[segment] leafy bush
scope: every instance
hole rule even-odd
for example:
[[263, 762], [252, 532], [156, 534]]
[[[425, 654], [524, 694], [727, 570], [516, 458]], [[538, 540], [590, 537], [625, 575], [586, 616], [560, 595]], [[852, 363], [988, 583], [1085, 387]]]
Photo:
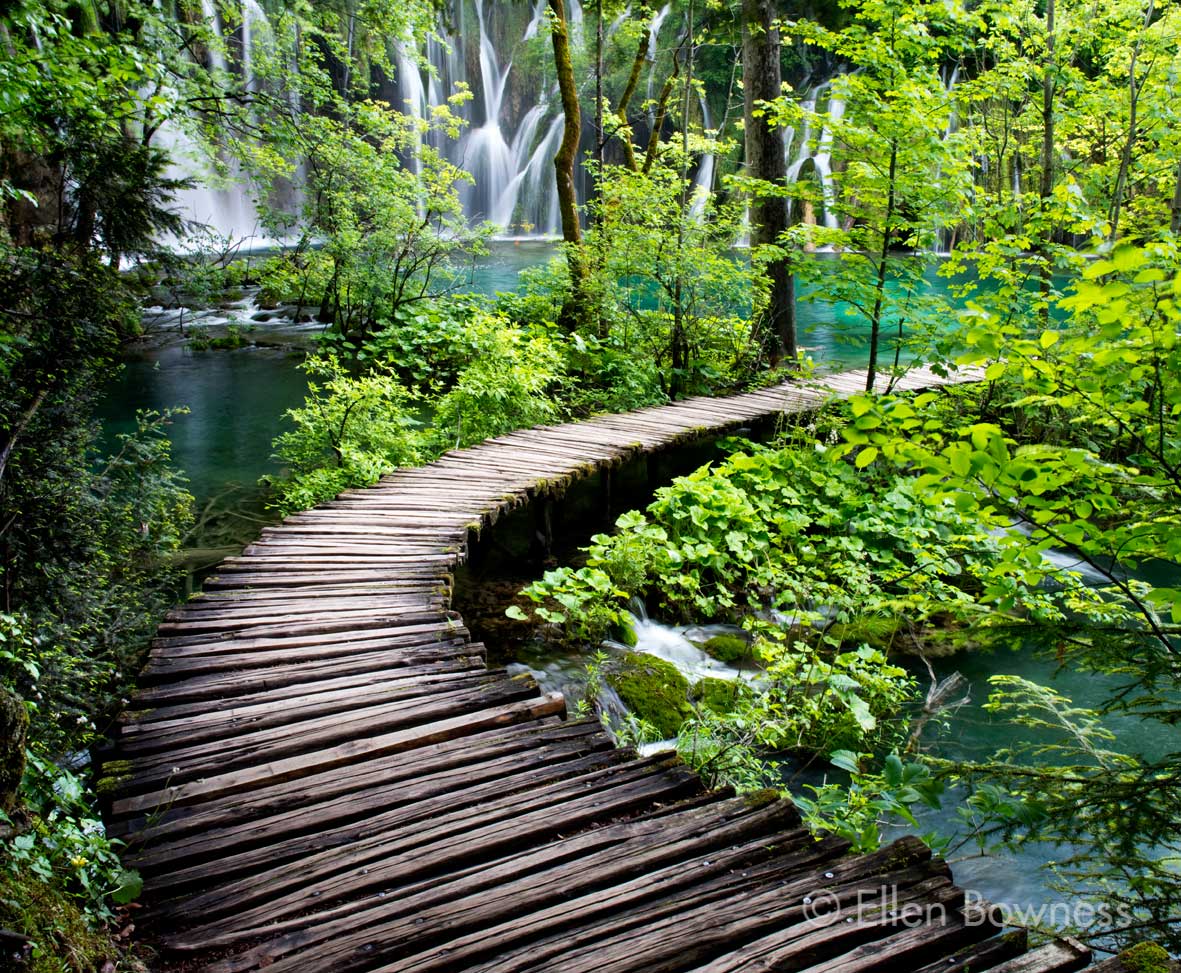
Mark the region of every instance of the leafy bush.
[[562, 379], [564, 368], [559, 344], [544, 330], [527, 331], [509, 326], [500, 318], [478, 315], [469, 325], [475, 338], [472, 356], [449, 391], [435, 404], [435, 436], [440, 449], [469, 445], [516, 429], [554, 421], [560, 418], [561, 412], [553, 394], [554, 388]]
[[305, 509], [334, 496], [346, 488], [370, 485], [397, 467], [418, 462], [423, 454], [423, 437], [417, 428], [420, 424], [407, 410], [414, 397], [387, 371], [372, 369], [355, 376], [350, 374], [335, 355], [309, 358], [303, 367], [312, 378], [304, 407], [287, 411], [286, 416], [296, 427], [278, 437], [274, 443], [277, 457], [287, 465], [287, 476], [267, 479], [274, 492], [272, 503], [284, 513]]

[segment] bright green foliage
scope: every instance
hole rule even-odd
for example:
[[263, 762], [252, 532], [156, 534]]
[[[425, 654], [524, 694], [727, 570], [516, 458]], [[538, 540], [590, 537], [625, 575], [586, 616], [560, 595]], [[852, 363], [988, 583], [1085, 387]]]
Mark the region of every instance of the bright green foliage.
[[[593, 537], [585, 569], [552, 571], [544, 584], [568, 586], [572, 597], [618, 612], [631, 596], [652, 593], [665, 614], [699, 620], [739, 618], [773, 609], [785, 613], [787, 627], [802, 638], [826, 638], [832, 626], [866, 616], [906, 617], [918, 635], [925, 620], [936, 614], [976, 619], [991, 616], [966, 589], [1002, 554], [1000, 542], [975, 526], [960, 523], [954, 508], [926, 505], [906, 478], [868, 480], [849, 465], [833, 462], [816, 449], [786, 448], [735, 453], [715, 468], [705, 467], [659, 490], [647, 513], [627, 513], [617, 521], [618, 533]], [[1030, 585], [1019, 590], [1021, 610], [1039, 609], [1050, 598]], [[526, 590], [543, 598], [548, 592], [538, 585]], [[1003, 618], [989, 622], [1002, 630]]]
[[[656, 365], [663, 390], [672, 397], [707, 390], [743, 378], [760, 354], [743, 311], [749, 312], [753, 286], [750, 266], [733, 253], [733, 243], [741, 231], [742, 208], [737, 201], [726, 202], [713, 193], [699, 194], [686, 173], [679, 149], [669, 146], [659, 162], [646, 172], [634, 172], [622, 166], [604, 167], [598, 186], [600, 197], [590, 206], [595, 222], [584, 246], [595, 262], [595, 291], [601, 298], [605, 327], [635, 361]], [[722, 145], [693, 137], [690, 151], [724, 151]]]
[[372, 369], [355, 376], [350, 374], [334, 355], [308, 359], [304, 368], [313, 377], [304, 407], [287, 411], [287, 417], [296, 427], [275, 439], [276, 456], [287, 465], [287, 477], [270, 481], [275, 490], [274, 503], [284, 513], [305, 509], [330, 498], [350, 487], [368, 486], [398, 467], [418, 462], [424, 450], [423, 438], [408, 407], [412, 397], [390, 373]]
[[[448, 115], [423, 123], [374, 101], [350, 105], [344, 119], [330, 115], [304, 117], [299, 130], [299, 152], [306, 165], [306, 208], [298, 227], [303, 239], [322, 241], [315, 249], [298, 247], [269, 264], [269, 272], [280, 275], [280, 287], [287, 292], [296, 289], [348, 341], [357, 342], [381, 326], [456, 288], [450, 262], [480, 249], [487, 230], [471, 231], [463, 217], [456, 185], [470, 176], [450, 164], [425, 141], [428, 130], [444, 132], [458, 124]], [[401, 161], [407, 153], [415, 153], [416, 167], [409, 167]]]
[[[1053, 652], [1062, 663], [1117, 676], [1125, 687], [1102, 710], [1160, 722], [1167, 734], [1177, 723], [1177, 641], [1181, 634], [1181, 597], [1170, 583], [1156, 586], [1128, 575], [1129, 569], [1176, 563], [1181, 551], [1181, 355], [1178, 350], [1181, 282], [1172, 243], [1141, 248], [1119, 247], [1090, 264], [1061, 307], [1070, 317], [1063, 325], [1028, 335], [1018, 325], [978, 307], [966, 320], [964, 361], [986, 363], [989, 382], [982, 403], [931, 413], [936, 398], [857, 400], [852, 408], [866, 420], [848, 432], [849, 449], [874, 450], [872, 464], [910, 471], [928, 503], [1008, 533], [1005, 556], [980, 577], [987, 599], [1009, 611], [1019, 590], [1046, 577], [1039, 552], [1052, 547], [1075, 552], [1092, 577], [1060, 577], [1057, 603], [1045, 602], [1032, 614], [1027, 639]], [[1135, 758], [1110, 750], [1093, 714], [1075, 709], [1053, 692], [1004, 680], [991, 705], [1044, 732], [1056, 727], [1057, 738], [1031, 751], [1004, 751], [985, 764], [957, 768], [968, 780], [994, 783], [1025, 806], [1036, 799], [1043, 811], [1032, 822], [998, 815], [1001, 834], [1077, 846], [1059, 865], [1065, 879], [1103, 887], [1108, 900], [1174, 938], [1181, 892], [1176, 872], [1178, 755]]]
[[552, 393], [562, 377], [563, 363], [560, 347], [548, 333], [539, 329], [529, 332], [508, 326], [501, 318], [476, 315], [469, 325], [472, 344], [471, 357], [458, 376], [454, 385], [436, 402], [435, 424], [440, 447], [445, 448], [469, 445], [516, 429], [554, 421], [561, 413]]
[[[920, 804], [933, 808], [939, 808], [945, 786], [922, 761], [905, 761], [896, 753], [888, 754], [879, 773], [865, 773], [861, 767], [862, 760], [853, 751], [839, 751], [832, 755], [832, 765], [852, 775], [848, 787], [833, 783], [807, 787], [812, 796], [792, 795], [810, 826], [836, 834], [850, 841], [856, 851], [873, 851], [881, 845], [880, 823], [883, 819], [898, 818], [917, 828], [918, 824], [912, 809]], [[936, 849], [946, 843], [935, 835], [924, 835], [924, 839]]]

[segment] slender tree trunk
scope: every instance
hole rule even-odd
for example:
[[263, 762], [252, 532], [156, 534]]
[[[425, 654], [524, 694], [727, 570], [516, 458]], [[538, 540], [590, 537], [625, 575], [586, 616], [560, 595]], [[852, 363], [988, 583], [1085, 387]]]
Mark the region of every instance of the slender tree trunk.
[[1121, 156], [1112, 203], [1110, 222], [1109, 240], [1114, 241], [1117, 236], [1124, 194], [1137, 137], [1138, 117], [1138, 104], [1140, 89], [1136, 75], [1139, 56], [1144, 36], [1149, 29], [1154, 12], [1154, 0], [1148, 0], [1142, 30], [1133, 47], [1128, 71], [1129, 117], [1127, 135]]
[[26, 408], [17, 422], [10, 430], [7, 438], [0, 452], [0, 479], [2, 479], [7, 467], [9, 460], [17, 442], [42, 405], [48, 393], [48, 389], [41, 389], [30, 405]]
[[603, 0], [597, 0], [596, 7], [595, 83], [595, 158], [598, 168], [596, 175], [596, 186], [601, 177], [604, 159], [605, 137], [603, 103], [603, 72], [604, 68], [603, 53], [604, 38], [603, 23]]
[[570, 292], [561, 314], [563, 326], [571, 331], [584, 313], [585, 265], [581, 251], [582, 239], [574, 177], [577, 153], [581, 132], [581, 113], [569, 42], [569, 35], [563, 0], [547, 0], [552, 16], [551, 34], [556, 69], [564, 116], [563, 137], [554, 159], [561, 222], [571, 280]]
[[871, 328], [869, 358], [867, 370], [866, 391], [872, 392], [875, 384], [878, 360], [885, 287], [888, 267], [888, 258], [892, 235], [892, 222], [896, 205], [896, 182], [898, 145], [895, 140], [891, 145], [891, 149], [888, 174], [888, 191], [887, 204], [875, 284], [875, 297], [871, 317]]
[[1171, 206], [1171, 232], [1176, 235], [1181, 233], [1181, 162], [1178, 164], [1174, 195]]
[[667, 114], [667, 109], [672, 91], [679, 76], [680, 66], [680, 49], [674, 55], [673, 70], [662, 87], [659, 97], [650, 134], [644, 162], [642, 172], [647, 174], [654, 163], [659, 150], [660, 137]]
[[[1044, 222], [1051, 208], [1055, 172], [1055, 135], [1054, 116], [1055, 94], [1055, 0], [1046, 0], [1046, 51], [1043, 74], [1042, 93], [1043, 138], [1041, 158], [1040, 198]], [[1043, 303], [1042, 313], [1043, 325], [1049, 323], [1049, 304], [1052, 287], [1051, 249], [1053, 242], [1053, 227], [1046, 222], [1043, 228], [1042, 252], [1043, 262], [1040, 285]]]
[[694, 43], [694, 1], [689, 0], [685, 82], [682, 106], [682, 145], [681, 188], [677, 226], [677, 274], [674, 287], [674, 314], [670, 353], [672, 372], [670, 384], [670, 397], [675, 399], [684, 391], [686, 375], [689, 363], [687, 330], [685, 321], [684, 296], [684, 278], [686, 271], [684, 256], [685, 221], [689, 216], [689, 134], [693, 71]]
[[[753, 178], [780, 187], [786, 185], [786, 162], [781, 138], [764, 113], [758, 110], [759, 103], [772, 101], [781, 96], [780, 35], [776, 26], [774, 5], [768, 0], [742, 0], [744, 119], [747, 172]], [[773, 368], [783, 355], [791, 362], [797, 358], [797, 346], [793, 273], [788, 258], [784, 256], [767, 262], [764, 272], [769, 288], [769, 300], [763, 327], [763, 336]], [[756, 192], [749, 201], [753, 247], [778, 245], [788, 226], [788, 206], [786, 198]]]
[[651, 24], [648, 29], [641, 33], [628, 79], [616, 110], [617, 124], [616, 132], [622, 134], [622, 143], [625, 161], [628, 168], [634, 172], [638, 171], [638, 165], [628, 119], [628, 109], [638, 85], [649, 48], [652, 41]]

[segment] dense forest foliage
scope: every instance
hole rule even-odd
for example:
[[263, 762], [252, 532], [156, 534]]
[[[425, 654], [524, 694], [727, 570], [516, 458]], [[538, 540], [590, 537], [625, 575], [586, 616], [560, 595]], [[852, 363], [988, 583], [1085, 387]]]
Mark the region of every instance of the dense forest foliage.
[[[647, 3], [252, 2], [15, 0], [0, 11], [0, 806], [0, 922], [35, 941], [38, 969], [94, 969], [104, 961], [135, 964], [114, 940], [140, 887], [103, 834], [84, 754], [102, 741], [132, 685], [155, 622], [180, 593], [179, 556], [194, 521], [193, 499], [169, 455], [170, 412], [142, 412], [136, 432], [104, 439], [94, 405], [125, 347], [142, 332], [141, 306], [163, 290], [194, 306], [247, 279], [270, 302], [321, 322], [305, 405], [288, 413], [274, 446], [285, 470], [266, 484], [274, 511], [301, 510], [394, 469], [516, 428], [762, 385], [823, 370], [797, 317], [802, 301], [831, 301], [868, 371], [867, 394], [785, 426], [773, 444], [731, 443], [727, 458], [661, 490], [648, 510], [628, 513], [574, 565], [549, 572], [526, 592], [549, 637], [595, 647], [606, 634], [626, 635], [628, 599], [640, 595], [668, 618], [740, 624], [745, 635], [725, 651], [756, 661], [766, 677], [735, 688], [674, 686], [676, 718], [625, 732], [667, 738], [710, 779], [743, 788], [783, 782], [783, 757], [836, 769], [824, 782], [791, 790], [812, 824], [873, 848], [890, 819], [914, 822], [920, 804], [957, 806], [971, 845], [994, 852], [1044, 843], [1064, 889], [1101, 907], [1077, 932], [1106, 949], [1149, 937], [1181, 952], [1181, 663], [1181, 90], [1181, 10], [1170, 0], [843, 0], [831, 3], [705, 0]], [[564, 248], [560, 259], [524, 274], [520, 290], [492, 297], [464, 294], [464, 267], [500, 232], [532, 228], [522, 195], [499, 221], [473, 206], [501, 98], [544, 110], [525, 155], [540, 153]], [[995, 676], [988, 707], [1023, 730], [1027, 741], [967, 763], [940, 756], [939, 727], [954, 721], [960, 683], [918, 685], [894, 654], [1017, 650], [1110, 678], [1116, 688], [1098, 710], [1018, 677]], [[496, 94], [438, 71], [459, 22], [477, 17], [539, 89]], [[241, 260], [240, 244], [186, 218], [178, 200], [199, 181], [244, 189], [275, 249]], [[916, 397], [871, 391], [916, 364], [984, 367], [985, 382]], [[1162, 747], [1139, 754], [1109, 728], [1112, 715], [1150, 724]], [[1046, 559], [1052, 550], [1074, 552], [1086, 574]], [[600, 658], [591, 684], [617, 676]]]

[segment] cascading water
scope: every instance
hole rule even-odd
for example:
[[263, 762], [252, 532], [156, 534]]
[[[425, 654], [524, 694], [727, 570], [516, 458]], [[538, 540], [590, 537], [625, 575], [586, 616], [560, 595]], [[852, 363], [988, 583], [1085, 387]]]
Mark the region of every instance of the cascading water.
[[[449, 16], [450, 36], [428, 38], [417, 52], [406, 42], [392, 45], [389, 53], [394, 69], [392, 103], [417, 119], [430, 119], [433, 109], [445, 105], [458, 86], [469, 82], [479, 98], [456, 109], [468, 122], [467, 132], [456, 142], [434, 128], [424, 136], [430, 145], [473, 176], [474, 184], [461, 187], [461, 198], [469, 218], [493, 222], [505, 234], [553, 236], [560, 233], [560, 215], [551, 162], [562, 137], [563, 119], [555, 83], [543, 64], [538, 81], [521, 78], [516, 45], [536, 43], [544, 28], [547, 0], [534, 0], [527, 21], [513, 18], [508, 7], [483, 0], [457, 0]], [[832, 165], [834, 134], [846, 108], [838, 83], [831, 79], [805, 89], [803, 122], [782, 132], [788, 181], [815, 180], [822, 196], [816, 219], [829, 228], [837, 227], [837, 192]], [[200, 187], [183, 193], [179, 202], [190, 220], [212, 226], [221, 236], [240, 239], [255, 236], [259, 216], [246, 188], [232, 184], [221, 189], [207, 167], [193, 161], [199, 154], [180, 126], [172, 126], [159, 134], [162, 147], [175, 150], [182, 160], [176, 171], [196, 177]], [[236, 61], [228, 64], [220, 14], [215, 0], [200, 0], [205, 18], [220, 41], [209, 48], [206, 65], [213, 71], [239, 72], [247, 91], [259, 90], [254, 73], [258, 45], [274, 42], [270, 24], [259, 0], [241, 0], [238, 43], [229, 47]], [[697, 161], [691, 213], [700, 220], [716, 175], [717, 159], [709, 152]], [[667, 3], [652, 17], [648, 61], [657, 59], [660, 35], [673, 10]], [[576, 37], [586, 29], [578, 0], [570, 4], [570, 30]], [[649, 109], [659, 77], [651, 69], [648, 73]], [[705, 130], [712, 125], [706, 98], [699, 98]], [[617, 17], [604, 31], [608, 40], [624, 19]], [[957, 81], [954, 69], [946, 79], [949, 89]], [[417, 167], [419, 154], [416, 150], [406, 162]], [[533, 99], [521, 94], [535, 83]], [[298, 92], [292, 92], [292, 105], [298, 106]], [[955, 130], [954, 118], [948, 125], [948, 136]]]

